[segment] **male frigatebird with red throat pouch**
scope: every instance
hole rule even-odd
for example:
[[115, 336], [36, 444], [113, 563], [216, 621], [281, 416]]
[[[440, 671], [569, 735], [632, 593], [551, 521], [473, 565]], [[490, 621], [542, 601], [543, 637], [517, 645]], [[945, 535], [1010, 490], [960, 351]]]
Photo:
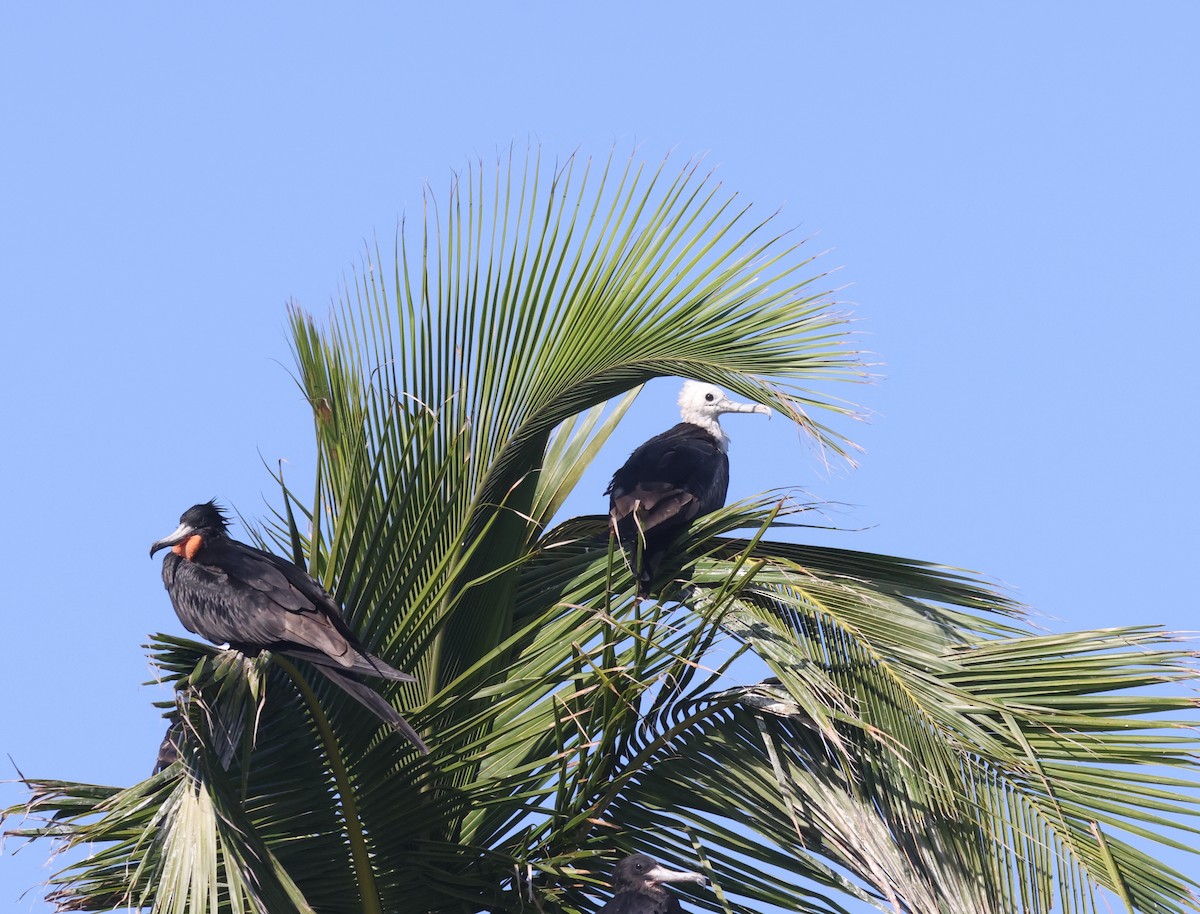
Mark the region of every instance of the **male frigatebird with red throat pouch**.
[[214, 501], [195, 505], [183, 513], [177, 530], [151, 545], [150, 555], [169, 547], [163, 562], [162, 577], [179, 619], [187, 629], [219, 645], [226, 645], [251, 655], [264, 650], [304, 660], [426, 753], [428, 748], [407, 721], [377, 693], [359, 681], [357, 675], [410, 683], [415, 679], [368, 652], [347, 624], [336, 600], [314, 579], [290, 561], [232, 539], [227, 532], [228, 522]]
[[677, 897], [661, 884], [691, 882], [704, 886], [708, 880], [698, 873], [669, 870], [654, 859], [644, 854], [634, 854], [621, 860], [614, 871], [613, 880], [614, 897], [608, 901], [599, 914], [682, 914], [682, 908]]
[[634, 564], [639, 597], [649, 596], [651, 582], [670, 543], [698, 517], [722, 508], [725, 502], [729, 480], [728, 439], [719, 422], [719, 416], [726, 413], [770, 413], [768, 406], [734, 402], [717, 386], [696, 381], [686, 381], [678, 397], [682, 421], [636, 448], [623, 466], [615, 472], [605, 494], [610, 495], [610, 527], [634, 559], [641, 553], [641, 565]]

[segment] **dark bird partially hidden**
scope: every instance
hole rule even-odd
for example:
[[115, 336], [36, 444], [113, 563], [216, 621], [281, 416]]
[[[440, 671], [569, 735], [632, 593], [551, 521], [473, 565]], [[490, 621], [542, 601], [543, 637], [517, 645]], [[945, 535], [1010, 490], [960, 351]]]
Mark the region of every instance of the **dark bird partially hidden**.
[[187, 629], [219, 645], [227, 645], [250, 655], [265, 650], [310, 662], [314, 668], [427, 753], [427, 747], [407, 721], [377, 693], [355, 677], [370, 676], [399, 682], [414, 682], [414, 677], [393, 667], [367, 651], [345, 621], [338, 603], [317, 581], [291, 562], [228, 537], [228, 522], [213, 500], [187, 509], [174, 532], [151, 545], [150, 554], [171, 547], [163, 562], [162, 577], [179, 619]]
[[661, 884], [688, 882], [705, 885], [705, 877], [697, 873], [668, 870], [652, 858], [643, 854], [634, 854], [621, 860], [614, 871], [613, 882], [614, 897], [601, 909], [601, 914], [682, 914], [682, 908], [676, 896]]
[[641, 444], [614, 474], [605, 494], [610, 495], [610, 522], [613, 533], [628, 551], [638, 582], [638, 596], [649, 597], [650, 587], [670, 543], [697, 518], [724, 506], [729, 481], [728, 440], [718, 420], [723, 413], [771, 413], [767, 406], [734, 402], [717, 386], [689, 380], [682, 388], [678, 401], [683, 422]]
[[169, 722], [168, 727], [159, 748], [152, 774], [157, 774], [166, 769], [179, 758], [179, 745], [178, 740], [181, 734], [182, 726], [178, 717], [172, 717]]

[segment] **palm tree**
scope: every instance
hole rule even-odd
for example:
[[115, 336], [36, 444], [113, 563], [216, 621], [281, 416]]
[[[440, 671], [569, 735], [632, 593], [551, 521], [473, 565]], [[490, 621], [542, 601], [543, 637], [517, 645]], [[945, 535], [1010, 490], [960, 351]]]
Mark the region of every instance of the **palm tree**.
[[[326, 327], [295, 308], [290, 314], [298, 383], [312, 409], [319, 469], [308, 496], [279, 473], [279, 508], [253, 530], [260, 543], [291, 556], [334, 591], [369, 649], [418, 676], [418, 684], [379, 684], [431, 745], [427, 758], [319, 677], [282, 661], [160, 635], [148, 647], [174, 692], [177, 761], [128, 789], [29, 778], [31, 819], [9, 832], [95, 848], [53, 877], [51, 897], [64, 910], [351, 912], [595, 912], [613, 860], [636, 849], [711, 877], [687, 899], [695, 910], [837, 912], [845, 902], [893, 912], [1092, 912], [1106, 891], [1132, 912], [1198, 911], [1195, 881], [1158, 861], [1152, 845], [1191, 846], [1197, 741], [1186, 729], [1193, 700], [1161, 684], [1194, 682], [1191, 654], [1148, 626], [1060, 635], [1034, 632], [1007, 598], [972, 574], [926, 562], [786, 542], [802, 507], [774, 493], [729, 506], [693, 525], [660, 575], [660, 600], [642, 602], [600, 515], [560, 518], [563, 502], [646, 380], [673, 374], [717, 383], [790, 417], [830, 454], [846, 454], [851, 445], [819, 417], [851, 414], [821, 387], [866, 376], [804, 250], [697, 169], [578, 159], [547, 169], [536, 156], [468, 171], [392, 258], [373, 251]], [[730, 663], [752, 656], [764, 679], [730, 687]]]

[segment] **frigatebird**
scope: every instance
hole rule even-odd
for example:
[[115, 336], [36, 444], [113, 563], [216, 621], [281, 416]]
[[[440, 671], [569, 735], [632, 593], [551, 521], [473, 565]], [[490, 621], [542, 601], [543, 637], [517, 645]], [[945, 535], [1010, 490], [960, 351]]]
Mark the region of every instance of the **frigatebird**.
[[344, 691], [414, 743], [425, 754], [429, 750], [409, 723], [380, 695], [354, 677], [362, 675], [403, 682], [416, 680], [368, 652], [348, 625], [336, 600], [314, 579], [296, 565], [280, 557], [232, 539], [227, 532], [229, 523], [215, 501], [195, 505], [183, 513], [177, 530], [151, 545], [150, 555], [170, 546], [162, 567], [163, 580], [179, 619], [187, 629], [211, 641], [253, 655], [265, 650], [306, 661]]
[[614, 474], [605, 494], [610, 495], [610, 522], [613, 533], [636, 556], [641, 552], [641, 567], [635, 567], [639, 597], [648, 597], [651, 582], [671, 541], [698, 517], [723, 507], [729, 483], [728, 438], [718, 420], [723, 413], [771, 413], [767, 406], [731, 401], [719, 387], [695, 381], [686, 381], [678, 397], [682, 421], [639, 446]]
[[634, 854], [621, 860], [614, 871], [613, 880], [614, 897], [608, 901], [599, 914], [682, 914], [682, 908], [676, 896], [664, 887], [662, 883], [691, 882], [706, 885], [706, 878], [698, 873], [668, 870], [647, 854]]
[[180, 749], [178, 740], [182, 729], [182, 725], [177, 715], [169, 720], [168, 727], [159, 747], [152, 773], [157, 774], [166, 769], [179, 758]]

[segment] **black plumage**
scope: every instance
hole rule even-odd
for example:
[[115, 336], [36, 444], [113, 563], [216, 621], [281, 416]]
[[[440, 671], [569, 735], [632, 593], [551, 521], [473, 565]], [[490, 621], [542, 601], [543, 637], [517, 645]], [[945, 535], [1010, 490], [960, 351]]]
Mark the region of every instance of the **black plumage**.
[[151, 555], [163, 548], [172, 547], [163, 560], [162, 578], [181, 623], [189, 630], [211, 641], [252, 654], [267, 650], [307, 662], [427, 753], [427, 747], [406, 720], [381, 696], [354, 677], [369, 676], [408, 683], [415, 679], [368, 652], [347, 624], [336, 600], [315, 580], [291, 562], [228, 537], [228, 523], [214, 501], [193, 506], [184, 513], [175, 532], [151, 545]]
[[641, 563], [635, 565], [639, 596], [648, 597], [652, 581], [671, 542], [697, 518], [724, 506], [729, 482], [728, 440], [717, 418], [726, 412], [770, 412], [765, 406], [733, 402], [718, 387], [689, 380], [679, 395], [682, 422], [637, 447], [623, 466], [615, 472], [605, 494], [610, 496], [610, 523], [614, 534], [631, 554], [631, 561], [636, 563], [640, 545]]
[[614, 871], [612, 883], [614, 895], [601, 910], [601, 914], [682, 914], [682, 908], [676, 896], [661, 884], [690, 882], [702, 885], [706, 884], [706, 878], [698, 873], [668, 870], [651, 857], [643, 854], [634, 854], [621, 860]]
[[152, 774], [157, 774], [166, 769], [178, 759], [180, 753], [179, 740], [182, 730], [182, 725], [177, 716], [171, 718], [164, 736], [160, 744]]

